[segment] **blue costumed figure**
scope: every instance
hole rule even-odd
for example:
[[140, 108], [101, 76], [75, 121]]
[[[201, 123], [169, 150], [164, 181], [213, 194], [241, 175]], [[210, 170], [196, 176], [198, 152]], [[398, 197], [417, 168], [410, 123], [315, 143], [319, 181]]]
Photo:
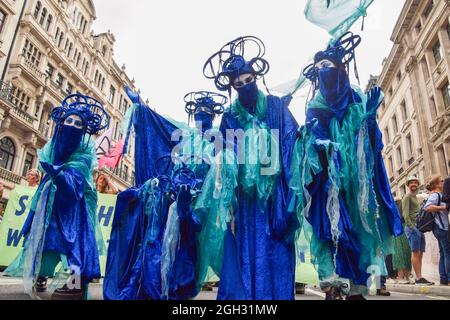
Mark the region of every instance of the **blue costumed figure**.
[[372, 272], [380, 275], [386, 272], [384, 256], [392, 253], [392, 238], [401, 235], [403, 231], [399, 213], [392, 196], [382, 157], [382, 136], [376, 121], [377, 110], [383, 99], [381, 89], [375, 86], [366, 96], [358, 87], [351, 86], [348, 73], [350, 63], [354, 58], [354, 50], [359, 44], [362, 38], [347, 32], [326, 50], [315, 55], [314, 63], [305, 69], [304, 74], [313, 84], [313, 99], [309, 101], [306, 113], [306, 125], [299, 130], [299, 137], [294, 149], [292, 164], [292, 179], [290, 184], [295, 193], [292, 203], [296, 210], [306, 235], [310, 238], [312, 260], [318, 271], [322, 289], [327, 293], [327, 299], [341, 299], [346, 296], [350, 299], [364, 299], [369, 277]]
[[214, 188], [206, 188], [200, 197], [206, 199], [195, 206], [197, 211], [214, 205], [219, 211], [218, 222], [226, 232], [218, 300], [294, 300], [295, 251], [293, 235], [298, 225], [296, 215], [288, 211], [291, 192], [289, 188], [291, 151], [295, 142], [298, 125], [288, 108], [292, 96], [281, 98], [271, 95], [267, 96], [259, 90], [256, 81], [268, 72], [269, 64], [263, 57], [265, 53], [264, 44], [256, 37], [249, 36], [239, 38], [227, 44], [207, 61], [204, 67], [204, 73], [206, 77], [214, 80], [217, 88], [230, 94], [233, 88], [239, 96], [224, 113], [220, 128], [223, 143], [222, 164], [213, 170], [210, 178], [216, 180], [204, 182]]
[[[215, 116], [223, 112], [223, 106], [227, 101], [227, 97], [209, 92], [197, 92], [186, 95], [185, 100], [187, 113], [196, 120], [196, 128], [164, 118], [145, 105], [138, 95], [128, 90], [128, 95], [134, 104], [131, 119], [131, 125], [134, 129], [136, 140], [135, 150], [137, 187], [128, 190], [120, 194], [117, 202], [110, 243], [104, 286], [104, 298], [112, 300], [150, 299], [155, 300], [187, 300], [195, 297], [208, 277], [218, 272], [221, 266], [215, 252], [220, 252], [214, 244], [221, 245], [224, 233], [217, 227], [218, 232], [213, 232], [215, 220], [214, 210], [192, 212], [214, 156], [214, 147], [210, 141], [213, 135], [211, 131]], [[212, 226], [203, 232], [203, 224]], [[208, 243], [214, 250], [208, 250], [208, 246], [199, 244]], [[164, 163], [164, 159], [175, 160]]]
[[[90, 137], [106, 128], [109, 124], [109, 117], [99, 102], [91, 97], [75, 94], [66, 98], [61, 105], [52, 111], [52, 118], [56, 123], [53, 137], [39, 152], [40, 168], [45, 175], [32, 201], [30, 212], [22, 230], [25, 240], [23, 250], [5, 272], [11, 276], [23, 276], [25, 292], [37, 299], [37, 292], [51, 291], [54, 300], [69, 299], [83, 299], [87, 297], [87, 288], [90, 281], [101, 277], [99, 259], [99, 254], [105, 254], [105, 248], [96, 216], [97, 194], [93, 181], [92, 173], [97, 163], [94, 142]], [[47, 286], [48, 278], [52, 278], [51, 283]]]

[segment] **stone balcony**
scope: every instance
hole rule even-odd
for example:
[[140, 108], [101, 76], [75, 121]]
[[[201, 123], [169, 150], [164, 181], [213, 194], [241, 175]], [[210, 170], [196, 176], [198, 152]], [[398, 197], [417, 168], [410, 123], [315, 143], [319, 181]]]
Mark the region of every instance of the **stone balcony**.
[[13, 74], [16, 74], [16, 76], [20, 76], [20, 74], [24, 74], [33, 82], [37, 85], [43, 85], [45, 79], [44, 74], [39, 67], [35, 65], [32, 61], [27, 59], [22, 53], [17, 58], [17, 60], [11, 64], [11, 70]]
[[13, 102], [12, 89], [10, 85], [5, 83], [0, 83], [0, 100], [1, 106], [7, 113], [13, 122], [23, 128], [30, 132], [35, 132], [36, 130], [37, 119], [25, 111], [20, 108], [15, 104]]
[[0, 168], [0, 180], [3, 180], [13, 184], [20, 184], [22, 181], [22, 177], [10, 171], [3, 168]]

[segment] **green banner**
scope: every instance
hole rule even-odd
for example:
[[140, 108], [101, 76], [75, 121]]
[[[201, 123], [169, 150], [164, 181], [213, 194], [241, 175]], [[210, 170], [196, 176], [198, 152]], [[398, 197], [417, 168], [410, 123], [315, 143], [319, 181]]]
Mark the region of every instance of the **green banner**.
[[[18, 185], [11, 193], [4, 215], [3, 220], [0, 224], [0, 266], [6, 267], [12, 262], [19, 253], [23, 245], [23, 237], [21, 231], [29, 212], [29, 208], [33, 196], [37, 189]], [[108, 245], [113, 221], [115, 205], [117, 196], [111, 195], [99, 194], [98, 198], [97, 215], [105, 244]], [[103, 275], [105, 269], [106, 257], [100, 257], [101, 269]]]

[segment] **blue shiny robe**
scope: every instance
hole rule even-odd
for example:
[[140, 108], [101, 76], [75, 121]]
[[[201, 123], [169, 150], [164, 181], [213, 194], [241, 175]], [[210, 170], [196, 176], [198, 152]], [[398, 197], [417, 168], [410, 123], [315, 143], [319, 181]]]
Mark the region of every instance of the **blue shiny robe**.
[[[341, 154], [345, 148], [355, 148], [358, 143], [357, 132], [365, 124], [361, 122], [354, 132], [348, 133], [354, 137], [354, 145], [341, 145], [338, 150], [334, 151], [331, 159], [326, 148], [317, 144], [312, 146], [319, 157], [322, 170], [314, 174], [313, 182], [306, 187], [311, 197], [311, 205], [307, 219], [312, 228], [315, 240], [323, 244], [313, 254], [319, 259], [318, 264], [320, 277], [330, 277], [330, 265], [334, 263], [327, 256], [331, 257], [336, 253], [334, 245], [327, 203], [327, 199], [330, 188], [330, 179], [336, 177], [331, 177], [329, 170], [332, 161], [339, 174], [339, 178], [343, 181], [350, 179], [357, 179], [358, 168], [353, 168], [354, 177], [342, 176], [341, 167], [346, 164], [342, 162]], [[351, 216], [350, 209], [357, 206], [354, 195], [346, 194], [345, 190], [341, 190], [339, 194], [339, 212], [340, 216], [338, 227], [340, 231], [334, 272], [341, 277], [352, 280], [353, 284], [365, 286], [370, 275], [366, 269], [369, 265], [362, 267], [361, 261], [366, 261], [361, 251], [362, 243], [373, 236], [362, 231], [361, 222], [357, 217]], [[383, 145], [382, 140], [382, 135], [377, 124], [376, 111], [367, 116], [368, 137], [370, 141], [371, 149], [369, 157], [373, 158], [373, 177], [371, 177], [371, 186], [376, 197], [376, 202], [379, 206], [381, 219], [375, 221], [379, 228], [388, 231], [381, 234], [382, 241], [388, 242], [390, 236], [400, 236], [403, 231], [399, 213], [391, 192], [382, 156]], [[306, 115], [307, 129], [311, 132], [315, 139], [334, 142], [331, 132], [331, 123], [333, 118], [337, 118], [341, 127], [343, 121], [357, 121], [348, 117], [350, 105], [343, 101], [344, 107], [340, 106], [339, 113], [331, 106], [327, 108], [309, 108]], [[362, 100], [358, 93], [349, 88], [350, 101], [362, 105]], [[323, 250], [329, 250], [328, 254], [324, 254]]]
[[[196, 255], [196, 234], [202, 227], [190, 211], [179, 212], [181, 239], [180, 246], [172, 267], [167, 277], [170, 296], [166, 297], [162, 289], [161, 278], [161, 257], [163, 240], [167, 222], [169, 208], [173, 201], [164, 191], [157, 189], [150, 200], [146, 183], [157, 176], [154, 165], [157, 159], [169, 155], [178, 142], [170, 140], [172, 133], [178, 128], [161, 116], [143, 104], [139, 104], [133, 116], [133, 124], [136, 136], [135, 159], [136, 180], [138, 187], [125, 191], [119, 195], [116, 207], [108, 253], [105, 282], [103, 287], [105, 300], [123, 300], [144, 299], [159, 300], [163, 299], [184, 300], [197, 296], [195, 273]], [[174, 165], [169, 165], [161, 174], [170, 175]], [[149, 200], [152, 205], [149, 213]]]
[[[99, 259], [99, 253], [92, 218], [89, 212], [88, 201], [95, 204], [97, 200], [97, 193], [87, 181], [85, 176], [77, 169], [71, 166], [69, 162], [63, 170], [53, 179], [46, 175], [40, 185], [33, 201], [37, 201], [41, 197], [47, 197], [47, 202], [50, 206], [51, 211], [42, 212], [30, 211], [22, 231], [26, 239], [32, 230], [33, 221], [37, 215], [45, 214], [49, 219], [48, 227], [46, 228], [42, 255], [42, 260], [39, 272], [41, 276], [54, 277], [55, 268], [61, 260], [61, 256], [64, 256], [68, 267], [80, 269], [81, 284], [88, 284], [91, 280], [101, 278]], [[90, 163], [85, 163], [86, 167], [90, 168]]]
[[[230, 225], [225, 238], [224, 256], [218, 300], [294, 300], [295, 268], [295, 247], [292, 237], [295, 230], [298, 226], [298, 221], [293, 213], [287, 212], [291, 195], [289, 187], [291, 153], [295, 142], [298, 125], [288, 108], [290, 98], [280, 98], [273, 96], [267, 96], [267, 111], [264, 121], [270, 129], [278, 129], [280, 133], [279, 153], [282, 161], [281, 173], [276, 179], [275, 187], [264, 211], [259, 210], [257, 195], [245, 193], [240, 185], [236, 190], [237, 204], [233, 211], [235, 228], [233, 233]], [[225, 112], [222, 119], [220, 130], [226, 140], [226, 129], [243, 129], [238, 119], [229, 112]], [[234, 141], [224, 141], [228, 145], [233, 146]]]

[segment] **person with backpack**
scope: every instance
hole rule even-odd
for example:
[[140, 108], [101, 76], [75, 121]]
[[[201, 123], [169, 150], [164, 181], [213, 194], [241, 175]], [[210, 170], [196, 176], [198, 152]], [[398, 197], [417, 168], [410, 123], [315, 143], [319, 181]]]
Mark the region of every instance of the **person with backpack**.
[[430, 195], [424, 207], [424, 211], [433, 215], [434, 219], [433, 230], [432, 229], [434, 235], [438, 241], [439, 245], [440, 255], [439, 269], [440, 277], [440, 284], [443, 286], [448, 286], [450, 275], [450, 250], [449, 227], [449, 222], [447, 204], [442, 201], [442, 195], [444, 183], [444, 179], [439, 175], [432, 175], [427, 181], [426, 189], [430, 191]]
[[[447, 210], [450, 211], [450, 176], [446, 178], [444, 182], [442, 200], [443, 202], [447, 203]], [[450, 164], [449, 165], [450, 167]]]
[[416, 276], [416, 285], [433, 285], [433, 283], [422, 277], [422, 265], [423, 255], [425, 251], [426, 245], [425, 237], [423, 233], [419, 231], [416, 225], [418, 213], [420, 212], [420, 204], [417, 198], [417, 193], [421, 182], [414, 176], [408, 178], [407, 185], [409, 192], [404, 197], [402, 201], [402, 213], [405, 223], [405, 233], [409, 242], [412, 254], [411, 260]]

